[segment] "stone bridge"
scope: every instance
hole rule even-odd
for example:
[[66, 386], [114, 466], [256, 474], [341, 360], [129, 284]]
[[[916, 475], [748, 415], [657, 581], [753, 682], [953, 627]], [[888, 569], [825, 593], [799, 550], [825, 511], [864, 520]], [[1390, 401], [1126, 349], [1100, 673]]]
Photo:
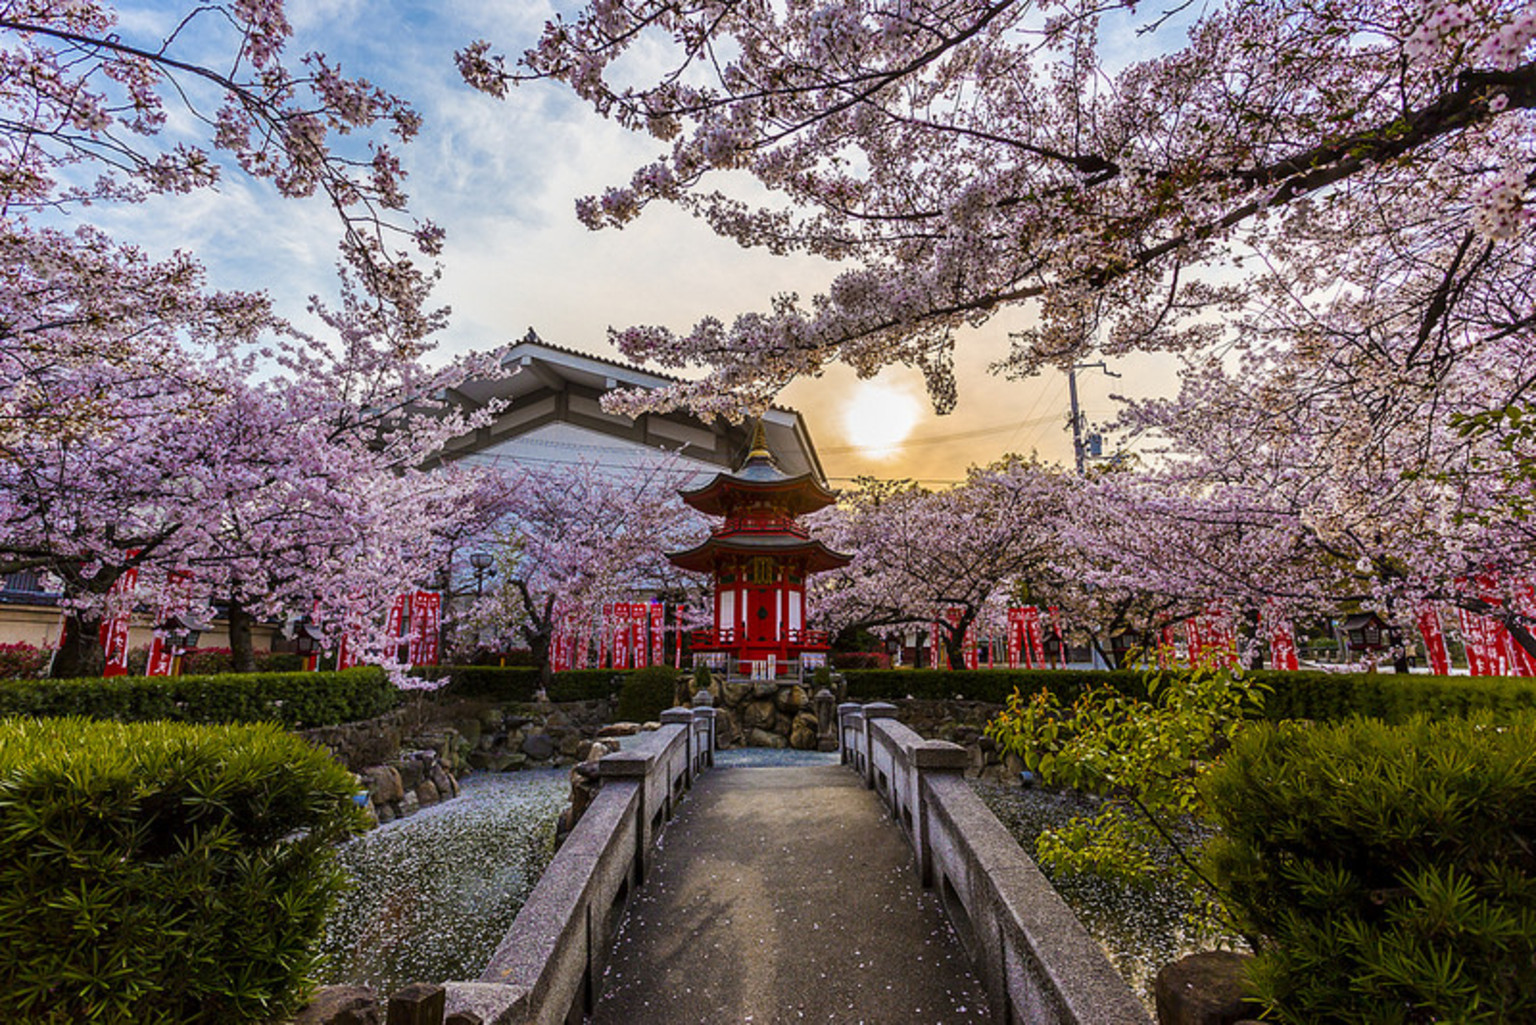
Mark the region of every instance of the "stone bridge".
[[800, 767], [714, 769], [714, 708], [671, 709], [659, 730], [600, 760], [601, 788], [558, 852], [478, 981], [446, 983], [449, 1022], [639, 1025], [701, 1022], [1034, 1023], [1148, 1023], [1141, 1005], [1037, 868], [964, 780], [965, 750], [947, 742], [925, 740], [897, 721], [891, 704], [845, 704], [836, 709], [840, 763]]

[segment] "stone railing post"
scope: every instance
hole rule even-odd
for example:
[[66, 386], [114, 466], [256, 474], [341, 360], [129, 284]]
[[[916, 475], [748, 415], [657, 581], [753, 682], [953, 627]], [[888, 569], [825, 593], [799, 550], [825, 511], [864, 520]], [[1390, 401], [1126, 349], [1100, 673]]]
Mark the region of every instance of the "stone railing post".
[[865, 756], [865, 780], [867, 788], [875, 789], [876, 772], [874, 755], [873, 722], [880, 719], [895, 719], [898, 711], [894, 705], [884, 702], [876, 702], [863, 706], [862, 710], [864, 722]]
[[632, 882], [635, 887], [642, 884], [648, 872], [653, 837], [650, 826], [651, 816], [647, 793], [647, 777], [652, 764], [652, 756], [642, 752], [620, 750], [602, 757], [598, 762], [600, 779], [605, 782], [609, 780], [623, 780], [638, 784], [636, 844]]
[[[703, 723], [702, 766], [706, 768], [714, 768], [714, 754], [717, 745], [716, 734], [716, 724], [717, 710], [712, 706], [707, 693], [702, 692], [696, 697], [693, 712], [694, 721]], [[701, 704], [698, 699], [701, 695], [706, 700]]]
[[917, 812], [914, 817], [914, 844], [922, 886], [930, 889], [935, 882], [933, 853], [931, 839], [931, 812], [926, 783], [927, 779], [940, 774], [952, 774], [961, 778], [968, 763], [968, 753], [964, 747], [947, 741], [926, 740], [913, 745], [912, 750], [914, 801]]
[[662, 712], [660, 718], [661, 725], [679, 725], [683, 727], [685, 744], [685, 760], [686, 766], [684, 775], [687, 787], [692, 788], [695, 772], [693, 725], [694, 717], [692, 710], [681, 707], [673, 707]]
[[841, 764], [854, 764], [856, 768], [855, 752], [849, 749], [843, 742], [849, 723], [850, 716], [862, 716], [862, 706], [856, 702], [845, 702], [837, 705], [838, 731], [838, 738]]
[[835, 711], [836, 698], [828, 688], [822, 688], [813, 697], [818, 723], [818, 750], [822, 752], [837, 751], [840, 745], [839, 738], [833, 733], [840, 727], [840, 720]]

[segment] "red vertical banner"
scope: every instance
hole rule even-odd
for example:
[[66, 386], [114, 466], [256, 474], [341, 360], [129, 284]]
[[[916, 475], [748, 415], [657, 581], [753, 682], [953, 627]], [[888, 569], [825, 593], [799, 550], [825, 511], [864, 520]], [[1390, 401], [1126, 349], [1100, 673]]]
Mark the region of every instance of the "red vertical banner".
[[649, 615], [651, 638], [651, 664], [658, 666], [665, 666], [665, 606], [661, 601], [651, 602], [649, 609]]
[[1491, 621], [1484, 617], [1459, 608], [1459, 617], [1463, 642], [1465, 647], [1470, 676], [1501, 676], [1497, 641]]
[[612, 669], [626, 669], [628, 658], [629, 616], [627, 603], [614, 603], [613, 608], [614, 617], [612, 621], [613, 630], [612, 661]]
[[930, 636], [930, 667], [936, 669], [944, 668], [941, 660], [943, 656], [944, 648], [942, 643], [941, 634], [942, 627], [940, 621], [936, 618], [931, 625]]
[[1439, 610], [1432, 602], [1422, 602], [1417, 613], [1417, 625], [1424, 641], [1427, 658], [1432, 674], [1444, 676], [1450, 674], [1450, 661]]
[[1202, 620], [1200, 616], [1194, 616], [1185, 621], [1186, 646], [1188, 659], [1191, 665], [1199, 665], [1205, 652], [1206, 642]]
[[[1527, 582], [1516, 591], [1513, 605], [1514, 609], [1524, 621], [1524, 628], [1528, 634], [1536, 629], [1536, 588]], [[1529, 677], [1536, 676], [1536, 659], [1519, 644], [1510, 633], [1510, 645], [1513, 656], [1512, 668], [1522, 676]]]
[[411, 596], [408, 648], [408, 662], [412, 665], [436, 665], [438, 660], [438, 631], [440, 604], [440, 595], [434, 592], [418, 591]]
[[383, 654], [386, 659], [392, 661], [399, 661], [399, 640], [407, 622], [410, 609], [410, 595], [400, 594], [395, 597], [387, 617], [385, 633], [386, 645]]
[[137, 567], [126, 569], [114, 582], [108, 593], [104, 618], [99, 630], [99, 639], [106, 655], [103, 677], [113, 677], [126, 675], [128, 671], [128, 655], [130, 620], [139, 571]]
[[1160, 638], [1157, 657], [1159, 668], [1168, 668], [1176, 664], [1176, 635], [1175, 626], [1170, 623], [1162, 628], [1160, 632]]
[[1290, 622], [1280, 611], [1276, 603], [1270, 600], [1268, 607], [1271, 665], [1272, 669], [1295, 671], [1299, 669], [1299, 661], [1294, 631]]
[[185, 614], [190, 606], [190, 589], [192, 577], [190, 573], [172, 571], [168, 574], [167, 591], [160, 609], [155, 633], [146, 666], [146, 676], [170, 676], [175, 666], [175, 654], [169, 641], [158, 627], [173, 616]]
[[611, 624], [613, 615], [613, 607], [611, 603], [602, 605], [601, 613], [597, 629], [598, 668], [613, 668], [610, 659]]
[[1025, 639], [1027, 652], [1026, 661], [1030, 662], [1032, 668], [1045, 668], [1045, 659], [1043, 637], [1038, 606], [1026, 606], [1024, 610]]
[[674, 669], [681, 669], [684, 631], [684, 624], [686, 617], [686, 606], [676, 605], [673, 610], [674, 631]]
[[1016, 669], [1020, 668], [1023, 645], [1023, 635], [1022, 608], [1010, 607], [1007, 613], [1007, 664], [1009, 669]]

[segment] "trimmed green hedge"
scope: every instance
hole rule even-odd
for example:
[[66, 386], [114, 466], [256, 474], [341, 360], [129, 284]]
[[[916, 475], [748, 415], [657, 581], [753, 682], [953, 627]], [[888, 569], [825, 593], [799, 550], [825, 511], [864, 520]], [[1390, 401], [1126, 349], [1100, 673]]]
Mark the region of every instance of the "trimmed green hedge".
[[[508, 703], [524, 703], [533, 701], [540, 683], [540, 671], [537, 667], [452, 665], [448, 666], [418, 668], [412, 672], [426, 679], [451, 678], [446, 693], [456, 697], [479, 698]], [[589, 669], [554, 673], [548, 693], [549, 700], [557, 702], [606, 699], [618, 692], [618, 681], [623, 675], [623, 670]]]
[[1207, 867], [1244, 930], [1264, 940], [1264, 950], [1250, 974], [1258, 995], [1280, 1022], [1536, 1022], [1536, 750], [1536, 716], [1526, 713], [1496, 723], [1488, 717], [1390, 725], [1366, 718], [1335, 725], [1259, 724], [1243, 733], [1200, 785], [1220, 832], [1207, 854]]
[[166, 721], [205, 723], [278, 722], [297, 729], [373, 718], [397, 706], [401, 696], [382, 670], [372, 667], [361, 667], [340, 672], [320, 673], [297, 672], [137, 678], [133, 677], [0, 681], [0, 716], [81, 716], [127, 722]]
[[356, 780], [326, 754], [275, 725], [195, 726], [179, 723], [108, 723], [78, 718], [0, 719], [0, 988], [9, 1021], [140, 1025], [280, 1020], [297, 1005], [315, 964], [314, 947], [343, 878], [334, 865], [336, 842], [364, 827], [362, 812], [350, 800]]
[[617, 721], [646, 722], [658, 720], [661, 713], [675, 704], [678, 683], [682, 675], [678, 670], [662, 665], [633, 670], [624, 676], [614, 716]]
[[1502, 718], [1522, 711], [1536, 709], [1536, 679], [1516, 678], [1382, 674], [1338, 674], [1313, 671], [1283, 672], [1270, 671], [1249, 674], [1273, 688], [1266, 702], [1266, 717], [1274, 720], [1303, 718], [1332, 723], [1356, 716], [1378, 718], [1391, 723], [1404, 723], [1417, 714], [1434, 718], [1462, 717], [1481, 710]]
[[[1269, 687], [1264, 714], [1271, 720], [1300, 719], [1334, 722], [1357, 716], [1374, 717], [1389, 722], [1404, 722], [1416, 715], [1443, 718], [1483, 711], [1501, 717], [1536, 709], [1536, 679], [1380, 674], [1256, 671], [1246, 677]], [[910, 697], [932, 699], [961, 698], [1003, 704], [1016, 686], [1026, 695], [1047, 689], [1068, 704], [1089, 686], [1107, 685], [1136, 698], [1146, 697], [1140, 671], [1058, 670], [845, 670], [849, 700], [867, 701]]]
[[846, 682], [849, 700], [868, 701], [909, 697], [923, 699], [962, 699], [1004, 704], [1016, 688], [1027, 695], [1048, 689], [1061, 701], [1069, 703], [1090, 686], [1107, 685], [1128, 694], [1140, 697], [1146, 693], [1139, 671], [1055, 670], [970, 670], [892, 669], [888, 670], [845, 670], [841, 674]]

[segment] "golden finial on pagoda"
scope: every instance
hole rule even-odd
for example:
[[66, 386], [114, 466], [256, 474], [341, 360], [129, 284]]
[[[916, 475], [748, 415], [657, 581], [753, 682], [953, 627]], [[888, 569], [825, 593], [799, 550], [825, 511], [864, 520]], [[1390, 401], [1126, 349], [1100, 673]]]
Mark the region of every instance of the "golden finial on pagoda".
[[748, 459], [763, 458], [772, 460], [772, 454], [768, 447], [763, 420], [759, 417], [755, 423]]

